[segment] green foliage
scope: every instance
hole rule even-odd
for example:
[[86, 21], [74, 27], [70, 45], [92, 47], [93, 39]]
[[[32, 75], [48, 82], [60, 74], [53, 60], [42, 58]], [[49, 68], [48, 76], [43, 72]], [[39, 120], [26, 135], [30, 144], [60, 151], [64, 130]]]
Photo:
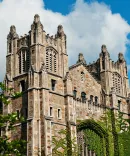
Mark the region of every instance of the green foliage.
[[[28, 143], [24, 140], [17, 139], [13, 140], [9, 139], [5, 132], [5, 135], [0, 136], [0, 155], [4, 155], [7, 156], [11, 154], [18, 155], [16, 156], [21, 156], [26, 155], [26, 143]], [[14, 130], [14, 124], [18, 122], [23, 122], [24, 120], [24, 118], [22, 117], [19, 118], [17, 115], [17, 113], [11, 113], [4, 115], [1, 112], [0, 115], [0, 130], [11, 132], [9, 131]], [[21, 94], [23, 93], [15, 92], [13, 88], [6, 88], [4, 84], [0, 82], [0, 102], [6, 107], [11, 104], [11, 99], [15, 99], [23, 95]], [[5, 92], [8, 92], [8, 96], [5, 95]]]
[[53, 156], [70, 156], [70, 152], [71, 152], [71, 156], [78, 156], [78, 148], [76, 142], [76, 138], [72, 138], [72, 140], [70, 134], [68, 134], [69, 130], [67, 129], [63, 129], [65, 130], [61, 130], [59, 131], [57, 136], [53, 136], [52, 139], [52, 144], [53, 148], [52, 153]]
[[118, 155], [122, 156], [126, 156], [130, 155], [129, 145], [128, 142], [130, 142], [130, 135], [129, 125], [130, 121], [128, 119], [124, 119], [123, 114], [123, 113], [119, 111], [116, 113], [114, 113], [114, 110], [106, 110], [106, 111], [103, 116], [102, 116], [98, 122], [108, 133], [109, 137], [109, 142], [111, 142], [110, 147], [110, 156], [118, 156]]

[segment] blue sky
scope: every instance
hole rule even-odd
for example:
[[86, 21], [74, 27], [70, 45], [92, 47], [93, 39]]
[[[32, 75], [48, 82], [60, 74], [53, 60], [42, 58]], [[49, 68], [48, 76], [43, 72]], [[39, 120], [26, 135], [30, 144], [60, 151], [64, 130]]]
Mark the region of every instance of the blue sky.
[[130, 78], [130, 45], [130, 14], [129, 12], [130, 0], [107, 0], [103, 1], [99, 0], [95, 1], [89, 0], [4, 0], [0, 1], [0, 27], [1, 25], [0, 34], [0, 81], [2, 81], [4, 77], [5, 73], [5, 62], [7, 45], [6, 44], [7, 40], [7, 36], [11, 25], [15, 25], [17, 32], [19, 36], [23, 36], [24, 34], [28, 34], [35, 14], [39, 14], [42, 23], [47, 34], [54, 35], [56, 34], [58, 25], [62, 24], [65, 32], [67, 36], [67, 52], [69, 56], [69, 65], [76, 63], [79, 53], [82, 52], [88, 64], [91, 62], [96, 61], [99, 56], [101, 49], [101, 44], [106, 44], [112, 60], [116, 61], [119, 52], [125, 53], [124, 54], [128, 64], [129, 74]]
[[[107, 4], [110, 8], [113, 14], [115, 13], [119, 13], [128, 23], [129, 25], [130, 23], [130, 0], [107, 0], [101, 1], [103, 0], [96, 0], [100, 3], [104, 3]], [[59, 12], [65, 15], [70, 13], [73, 8], [74, 3], [75, 5], [76, 0], [44, 0], [45, 8], [48, 9], [49, 9], [55, 12]], [[125, 58], [128, 64], [130, 64], [130, 46], [128, 45], [127, 44], [127, 49], [125, 54]], [[84, 0], [85, 2], [90, 3], [94, 2], [96, 1], [90, 0]], [[129, 79], [130, 77], [130, 69], [128, 73], [129, 75]], [[129, 40], [130, 39], [130, 35], [128, 35]]]

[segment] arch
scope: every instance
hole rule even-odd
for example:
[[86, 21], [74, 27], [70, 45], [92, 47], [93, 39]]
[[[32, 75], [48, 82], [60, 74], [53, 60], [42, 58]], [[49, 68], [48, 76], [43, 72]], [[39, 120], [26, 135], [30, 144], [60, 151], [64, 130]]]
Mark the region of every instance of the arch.
[[58, 55], [57, 57], [58, 53], [57, 50], [52, 47], [53, 46], [49, 46], [47, 47], [46, 48], [46, 65], [47, 71], [48, 69], [51, 73], [52, 72], [56, 73], [58, 71], [57, 67], [58, 69]]
[[110, 155], [109, 150], [109, 141], [107, 132], [97, 123], [93, 120], [92, 119], [88, 119], [86, 120], [85, 120], [81, 122], [77, 125], [77, 132], [80, 132], [84, 130], [89, 129], [93, 131], [101, 138], [101, 142], [104, 142], [105, 144], [105, 148], [104, 146], [105, 150], [105, 153], [106, 151], [105, 155], [108, 156]]

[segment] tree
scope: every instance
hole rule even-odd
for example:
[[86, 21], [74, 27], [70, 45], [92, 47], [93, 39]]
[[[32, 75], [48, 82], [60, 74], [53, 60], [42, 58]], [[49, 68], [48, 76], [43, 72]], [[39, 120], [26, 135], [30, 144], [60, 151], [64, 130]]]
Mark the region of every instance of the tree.
[[[9, 132], [12, 130], [14, 130], [14, 124], [18, 122], [22, 122], [24, 121], [23, 117], [18, 117], [17, 113], [10, 113], [6, 115], [5, 116], [2, 112], [2, 108], [3, 106], [7, 106], [11, 104], [11, 100], [14, 99], [18, 98], [23, 95], [21, 94], [23, 93], [15, 92], [13, 88], [6, 88], [4, 84], [0, 82], [0, 132], [5, 132], [4, 136], [2, 133], [0, 136], [0, 155], [9, 156], [7, 155], [14, 154], [18, 156], [21, 156], [26, 155], [26, 141], [24, 140], [19, 139], [11, 140], [6, 134], [7, 130]], [[5, 92], [8, 92], [8, 96], [5, 95]]]

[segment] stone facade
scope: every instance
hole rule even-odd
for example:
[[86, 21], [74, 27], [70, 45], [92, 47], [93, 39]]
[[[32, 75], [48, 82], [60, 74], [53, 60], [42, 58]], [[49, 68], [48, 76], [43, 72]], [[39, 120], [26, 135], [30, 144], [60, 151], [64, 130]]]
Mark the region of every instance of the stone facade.
[[34, 20], [28, 35], [26, 35], [19, 37], [16, 31], [15, 26], [11, 26], [9, 34], [7, 38], [6, 74], [5, 79], [5, 83], [7, 87], [13, 87], [18, 92], [23, 90], [23, 95], [21, 98], [13, 100], [11, 106], [4, 108], [4, 113], [14, 112], [18, 112], [27, 119], [27, 123], [23, 124], [18, 123], [16, 126], [17, 133], [12, 133], [10, 134], [12, 138], [22, 138], [27, 139], [28, 143], [27, 148], [27, 155], [30, 156], [45, 155], [49, 155], [52, 149], [51, 144], [52, 136], [57, 134], [60, 129], [66, 129], [67, 122], [69, 124], [74, 136], [77, 136], [76, 127], [77, 120], [81, 120], [88, 119], [92, 117], [96, 120], [102, 115], [106, 107], [109, 108], [113, 107], [116, 110], [120, 109], [128, 117], [130, 109], [129, 108], [129, 90], [127, 70], [126, 62], [122, 53], [119, 53], [117, 62], [112, 61], [105, 45], [102, 45], [99, 59], [94, 63], [88, 65], [85, 60], [83, 54], [79, 54], [77, 63], [68, 68], [68, 58], [66, 46], [66, 37], [62, 25], [59, 25], [55, 37], [47, 35], [42, 24], [39, 15], [35, 15]]

